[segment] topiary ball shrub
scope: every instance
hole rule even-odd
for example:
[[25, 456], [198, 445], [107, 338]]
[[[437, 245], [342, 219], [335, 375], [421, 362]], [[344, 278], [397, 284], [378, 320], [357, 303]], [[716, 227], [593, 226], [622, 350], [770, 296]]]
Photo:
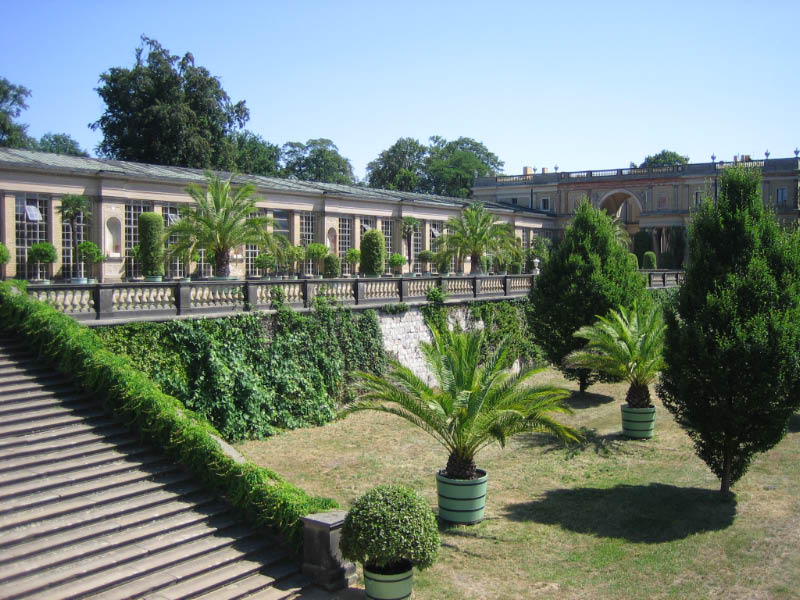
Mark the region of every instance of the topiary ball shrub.
[[152, 212], [142, 212], [139, 217], [139, 258], [142, 264], [142, 272], [146, 277], [163, 276], [165, 271], [164, 264], [164, 228], [162, 215]]
[[341, 277], [341, 261], [337, 255], [332, 253], [325, 256], [323, 260], [323, 274], [324, 278], [336, 278]]
[[377, 276], [384, 272], [385, 258], [385, 239], [381, 231], [375, 229], [371, 229], [362, 235], [361, 244], [361, 263], [360, 261], [361, 272], [369, 276]]
[[642, 268], [646, 270], [653, 270], [657, 269], [657, 260], [656, 255], [653, 251], [649, 251], [644, 253], [642, 265]]
[[372, 489], [358, 499], [348, 513], [341, 531], [340, 549], [344, 558], [361, 563], [370, 571], [387, 574], [400, 573], [414, 566], [421, 570], [432, 566], [437, 556], [440, 542], [436, 517], [426, 501], [416, 492], [408, 487], [396, 485], [382, 485]]

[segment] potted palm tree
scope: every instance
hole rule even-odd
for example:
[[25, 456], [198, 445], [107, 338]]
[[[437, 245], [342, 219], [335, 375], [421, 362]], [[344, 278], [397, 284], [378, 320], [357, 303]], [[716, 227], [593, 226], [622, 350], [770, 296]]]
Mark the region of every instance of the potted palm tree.
[[98, 282], [95, 276], [95, 265], [103, 262], [106, 258], [98, 246], [94, 243], [89, 241], [79, 243], [76, 255], [78, 260], [87, 264], [90, 276], [87, 281], [87, 283], [93, 284]]
[[51, 280], [41, 277], [41, 263], [52, 264], [58, 261], [58, 255], [54, 246], [48, 242], [39, 242], [32, 245], [28, 251], [27, 256], [27, 262], [36, 264], [36, 278], [35, 283], [49, 284]]
[[419, 220], [414, 217], [408, 216], [402, 218], [401, 225], [402, 234], [406, 241], [407, 245], [407, 260], [410, 270], [413, 263], [413, 236], [419, 226]]
[[436, 518], [425, 500], [412, 489], [397, 485], [383, 485], [372, 489], [358, 499], [348, 513], [341, 530], [340, 547], [343, 558], [363, 563], [366, 597], [377, 600], [397, 600], [411, 597], [413, 582], [413, 567], [424, 569], [430, 567], [436, 559], [440, 543]]
[[463, 258], [470, 257], [473, 275], [482, 273], [481, 256], [487, 253], [497, 254], [503, 251], [511, 251], [515, 245], [513, 229], [508, 223], [497, 221], [495, 216], [487, 211], [482, 203], [477, 203], [464, 209], [459, 217], [453, 217], [448, 220], [444, 234], [439, 239], [439, 248], [448, 252], [458, 257], [459, 271]]
[[663, 365], [662, 355], [665, 326], [660, 307], [654, 303], [643, 304], [635, 302], [630, 311], [621, 305], [618, 311], [611, 310], [607, 317], [599, 317], [593, 325], [580, 328], [572, 335], [587, 340], [585, 347], [566, 356], [565, 363], [569, 366], [602, 372], [630, 383], [625, 402], [621, 408], [623, 434], [632, 438], [650, 438], [653, 434], [656, 408], [652, 405], [649, 385], [654, 382]]
[[250, 183], [234, 188], [232, 182], [233, 176], [224, 181], [214, 174], [206, 173], [207, 185], [206, 190], [195, 184], [188, 186], [185, 190], [195, 203], [181, 208], [179, 220], [167, 229], [167, 236], [175, 236], [177, 244], [205, 250], [207, 257], [213, 257], [216, 277], [231, 279], [230, 270], [231, 251], [235, 248], [248, 244], [258, 245], [277, 255], [279, 241], [277, 236], [268, 231], [268, 226], [274, 222], [271, 218], [259, 214], [254, 196], [255, 187]]
[[72, 268], [71, 279], [73, 283], [86, 283], [88, 278], [80, 276], [80, 262], [82, 262], [78, 257], [78, 248], [79, 244], [78, 233], [78, 221], [85, 221], [89, 211], [90, 206], [89, 201], [85, 196], [73, 194], [69, 194], [61, 197], [61, 204], [58, 209], [63, 221], [67, 221], [71, 232], [72, 248]]
[[554, 420], [551, 413], [571, 413], [563, 401], [569, 392], [561, 388], [530, 384], [531, 377], [542, 369], [524, 369], [515, 374], [510, 371], [512, 360], [505, 340], [485, 360], [481, 359], [485, 341], [483, 330], [467, 331], [439, 330], [432, 328], [432, 342], [420, 344], [425, 361], [436, 382], [432, 387], [397, 361], [391, 361], [388, 373], [382, 377], [363, 372], [356, 373], [358, 399], [338, 413], [343, 417], [363, 410], [375, 410], [400, 416], [431, 434], [449, 453], [446, 467], [436, 474], [440, 517], [450, 522], [468, 524], [482, 521], [484, 513], [488, 474], [475, 465], [475, 455], [494, 441], [503, 446], [508, 438], [521, 432], [547, 432], [563, 440], [577, 440], [580, 436], [575, 430]]

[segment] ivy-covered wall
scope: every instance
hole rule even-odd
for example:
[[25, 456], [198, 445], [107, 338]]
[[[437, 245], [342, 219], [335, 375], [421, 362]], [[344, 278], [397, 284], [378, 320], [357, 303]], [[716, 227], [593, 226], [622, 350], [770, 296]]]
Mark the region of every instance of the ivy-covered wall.
[[375, 311], [356, 312], [331, 306], [320, 298], [313, 312], [304, 315], [281, 307], [275, 315], [245, 314], [227, 318], [173, 321], [165, 323], [139, 323], [95, 329], [112, 352], [128, 355], [137, 367], [148, 373], [165, 392], [179, 399], [189, 408], [204, 416], [230, 441], [265, 437], [279, 430], [326, 423], [334, 417], [336, 403], [345, 400], [351, 388], [346, 385], [347, 373], [357, 369], [378, 373], [384, 368], [386, 357]]

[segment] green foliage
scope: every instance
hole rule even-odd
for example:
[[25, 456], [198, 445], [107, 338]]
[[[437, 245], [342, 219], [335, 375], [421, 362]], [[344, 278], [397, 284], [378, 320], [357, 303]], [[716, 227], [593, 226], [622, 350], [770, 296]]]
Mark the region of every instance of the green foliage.
[[579, 327], [593, 323], [597, 314], [605, 314], [611, 309], [620, 305], [628, 307], [645, 293], [645, 281], [627, 258], [627, 251], [614, 238], [612, 220], [602, 211], [596, 210], [585, 200], [579, 204], [575, 215], [565, 232], [565, 237], [541, 268], [541, 274], [536, 278], [530, 294], [529, 324], [535, 340], [542, 347], [550, 362], [560, 367], [567, 377], [578, 380], [583, 392], [596, 376], [587, 370], [564, 367], [561, 362], [567, 354], [582, 347], [583, 343], [572, 335]]
[[382, 485], [374, 488], [356, 500], [346, 517], [341, 533], [340, 548], [344, 558], [361, 563], [371, 570], [397, 567], [406, 564], [422, 569], [432, 566], [438, 554], [440, 542], [437, 520], [425, 499], [411, 488], [397, 485]]
[[361, 272], [369, 276], [374, 276], [383, 274], [386, 257], [385, 244], [385, 239], [382, 232], [376, 229], [372, 229], [364, 233], [361, 240], [361, 262], [360, 264]]
[[637, 257], [640, 265], [644, 265], [644, 254], [649, 251], [652, 251], [653, 247], [653, 241], [650, 232], [643, 230], [639, 230], [633, 237], [633, 251]]
[[323, 276], [326, 278], [336, 278], [341, 277], [342, 270], [341, 267], [341, 262], [338, 255], [333, 253], [328, 253], [323, 260]]
[[645, 159], [639, 166], [639, 168], [677, 165], [688, 164], [689, 160], [689, 156], [683, 156], [676, 152], [665, 149], [654, 155], [648, 155]]
[[328, 255], [329, 251], [328, 247], [321, 243], [310, 243], [305, 246], [305, 258], [315, 263], [317, 267], [317, 272], [322, 273], [323, 269], [321, 263], [324, 257]]
[[522, 262], [518, 261], [515, 261], [511, 263], [511, 273], [517, 275], [522, 273], [523, 266]]
[[[85, 391], [95, 395], [122, 421], [139, 433], [143, 440], [161, 450], [214, 491], [223, 495], [249, 520], [258, 526], [268, 526], [279, 532], [295, 549], [302, 546], [302, 516], [337, 508], [335, 501], [310, 496], [272, 471], [247, 462], [237, 463], [226, 455], [212, 436], [219, 436], [218, 432], [199, 416], [164, 391], [146, 375], [132, 366], [132, 360], [118, 350], [107, 348], [95, 332], [51, 307], [30, 298], [7, 283], [0, 283], [0, 326], [27, 341], [41, 358], [79, 383]], [[153, 351], [162, 334], [154, 332], [149, 339], [155, 343], [150, 349], [126, 343], [126, 349], [146, 353]], [[148, 363], [166, 372], [169, 366], [156, 366], [162, 360], [173, 360], [167, 352], [159, 356], [151, 356]], [[140, 324], [141, 329], [156, 326]]]
[[142, 264], [142, 271], [145, 276], [163, 276], [165, 271], [164, 258], [164, 231], [162, 215], [152, 212], [144, 212], [139, 215], [139, 253], [138, 257]]
[[401, 254], [397, 253], [393, 253], [389, 258], [388, 262], [390, 267], [397, 270], [406, 264], [406, 258]]
[[257, 245], [278, 256], [286, 242], [283, 236], [274, 235], [266, 229], [273, 221], [266, 216], [259, 216], [254, 195], [255, 186], [249, 183], [233, 188], [232, 177], [224, 181], [214, 174], [206, 173], [207, 192], [195, 183], [184, 189], [195, 203], [180, 208], [180, 220], [168, 228], [167, 234], [176, 236], [177, 240], [172, 246], [173, 252], [179, 254], [188, 250], [203, 249], [214, 259], [216, 276], [230, 276], [230, 250], [245, 243]]
[[412, 242], [414, 233], [418, 231], [420, 227], [420, 222], [417, 218], [410, 216], [404, 216], [401, 221], [401, 232], [406, 242], [407, 254], [407, 261], [409, 265], [413, 265], [413, 246]]
[[78, 244], [76, 255], [78, 261], [83, 262], [91, 266], [102, 262], [107, 259], [100, 249], [94, 242], [85, 241]]
[[21, 85], [15, 85], [4, 77], [0, 77], [0, 147], [31, 149], [35, 148], [36, 141], [27, 135], [27, 125], [15, 122], [16, 118], [20, 116], [21, 112], [29, 107], [25, 101], [31, 94], [30, 90]]
[[356, 248], [349, 248], [345, 255], [345, 261], [354, 269], [357, 264], [361, 261], [361, 251]]
[[276, 145], [268, 142], [255, 133], [245, 130], [231, 132], [229, 138], [232, 148], [234, 165], [237, 172], [254, 175], [275, 176], [280, 175], [280, 148]]
[[428, 287], [426, 294], [427, 304], [420, 306], [420, 311], [423, 315], [426, 324], [430, 329], [447, 330], [449, 309], [445, 306], [446, 294], [443, 288], [433, 284]]
[[89, 157], [88, 153], [80, 147], [79, 143], [69, 135], [64, 133], [57, 134], [51, 133], [46, 133], [40, 139], [37, 144], [37, 149], [44, 152], [82, 157]]
[[[282, 308], [276, 316], [240, 315], [224, 319], [179, 321], [98, 328], [98, 333], [108, 348], [116, 353], [126, 354], [163, 389], [206, 418], [230, 441], [269, 436], [279, 430], [326, 423], [333, 416], [333, 404], [344, 397], [347, 372], [358, 369], [379, 372], [384, 368], [385, 357], [380, 329], [374, 311], [358, 313], [332, 307], [323, 301], [317, 301], [313, 314], [301, 315]], [[280, 299], [273, 296], [273, 303], [280, 305]]]
[[528, 300], [523, 298], [518, 300], [473, 302], [469, 306], [469, 317], [475, 322], [480, 321], [483, 325], [485, 346], [482, 350], [482, 354], [484, 361], [504, 342], [512, 362], [518, 359], [524, 364], [536, 367], [545, 367], [547, 362], [544, 357], [542, 349], [535, 344], [527, 322]]
[[187, 52], [182, 58], [171, 54], [155, 40], [142, 36], [142, 45], [135, 51], [135, 63], [132, 68], [114, 67], [100, 75], [100, 85], [96, 90], [106, 105], [105, 111], [91, 127], [102, 132], [103, 138], [98, 146], [99, 153], [105, 157], [146, 163], [206, 169], [232, 170], [235, 166], [235, 152], [229, 136], [248, 121], [249, 113], [244, 101], [233, 104], [221, 86], [219, 78], [211, 75], [208, 70], [195, 64], [193, 55]]
[[672, 310], [676, 301], [679, 288], [677, 287], [670, 288], [654, 288], [646, 290], [652, 302], [662, 310], [662, 316], [665, 317], [668, 311]]
[[352, 167], [349, 160], [339, 154], [338, 148], [329, 138], [309, 139], [305, 144], [298, 142], [288, 142], [282, 146], [283, 172], [284, 176], [293, 177], [300, 180], [344, 184], [354, 184], [354, 179]]
[[432, 329], [432, 343], [421, 342], [420, 347], [427, 366], [437, 384], [433, 387], [429, 386], [409, 369], [396, 361], [391, 361], [388, 373], [384, 377], [364, 372], [358, 372], [359, 399], [339, 413], [342, 417], [362, 410], [373, 410], [400, 416], [428, 433], [448, 451], [449, 457], [444, 476], [456, 479], [473, 479], [476, 473], [475, 456], [482, 449], [495, 442], [503, 446], [508, 438], [518, 433], [537, 431], [550, 433], [563, 440], [577, 439], [576, 432], [552, 419], [551, 413], [571, 411], [561, 402], [568, 395], [565, 390], [549, 386], [531, 385], [529, 380], [538, 371], [528, 369], [512, 375], [508, 369], [513, 361], [503, 341], [485, 361], [481, 353], [484, 343], [484, 332], [477, 330], [468, 332]]
[[276, 256], [268, 252], [263, 252], [258, 255], [254, 260], [254, 264], [256, 268], [263, 270], [268, 273], [270, 273], [274, 271], [277, 265], [277, 260]]
[[366, 170], [368, 183], [370, 187], [412, 192], [421, 190], [425, 180], [425, 166], [424, 161], [428, 148], [415, 139], [411, 138], [400, 138], [389, 148], [381, 152], [377, 158], [367, 164]]
[[663, 230], [668, 243], [668, 250], [661, 255], [661, 267], [667, 269], [681, 269], [683, 265], [685, 245], [684, 227], [670, 227]]
[[61, 204], [58, 209], [63, 221], [67, 222], [71, 231], [73, 257], [79, 258], [73, 262], [74, 276], [78, 276], [79, 272], [79, 263], [82, 259], [78, 257], [78, 246], [79, 238], [77, 230], [78, 219], [83, 217], [84, 221], [88, 221], [90, 205], [89, 200], [83, 195], [69, 194], [61, 197]]
[[599, 316], [597, 321], [590, 326], [581, 327], [573, 336], [586, 340], [584, 348], [570, 353], [564, 360], [566, 365], [605, 373], [616, 379], [626, 381], [630, 386], [625, 400], [632, 408], [644, 408], [652, 405], [648, 386], [654, 383], [663, 365], [662, 353], [665, 327], [661, 308], [653, 303], [635, 301], [631, 311], [620, 305], [619, 311], [611, 310], [606, 317]]
[[784, 232], [762, 203], [760, 171], [734, 167], [721, 173], [717, 203], [706, 202], [694, 215], [689, 236], [689, 261], [684, 282], [677, 293], [676, 311], [668, 311], [664, 369], [658, 391], [666, 406], [692, 439], [697, 453], [721, 480], [721, 492], [725, 492], [744, 475], [754, 456], [773, 447], [784, 437], [789, 419], [800, 407], [800, 235], [796, 230]]
[[279, 255], [279, 259], [281, 267], [288, 267], [291, 272], [295, 273], [300, 271], [300, 267], [299, 264], [306, 259], [306, 251], [304, 246], [286, 246]]
[[657, 258], [655, 252], [651, 251], [646, 251], [643, 256], [642, 268], [645, 270], [653, 270], [657, 269]]
[[436, 256], [434, 252], [430, 250], [421, 250], [418, 255], [418, 260], [422, 263], [428, 266], [428, 270], [430, 270], [430, 264], [434, 261]]
[[381, 312], [392, 315], [403, 314], [407, 312], [410, 308], [408, 304], [403, 302], [397, 302], [399, 303], [387, 304], [380, 308]]
[[58, 254], [53, 244], [46, 242], [39, 242], [32, 245], [28, 251], [27, 256], [28, 263], [55, 263], [58, 259]]
[[10, 253], [7, 247], [0, 241], [0, 265], [4, 265], [9, 263], [10, 258]]
[[628, 253], [628, 259], [632, 266], [638, 270], [639, 268], [639, 262], [638, 258], [635, 253]]
[[481, 257], [487, 253], [493, 253], [500, 256], [505, 260], [515, 248], [516, 244], [513, 231], [507, 223], [500, 221], [479, 202], [466, 207], [458, 217], [451, 217], [447, 222], [445, 232], [439, 239], [439, 249], [450, 256], [471, 257], [472, 275], [482, 273]]

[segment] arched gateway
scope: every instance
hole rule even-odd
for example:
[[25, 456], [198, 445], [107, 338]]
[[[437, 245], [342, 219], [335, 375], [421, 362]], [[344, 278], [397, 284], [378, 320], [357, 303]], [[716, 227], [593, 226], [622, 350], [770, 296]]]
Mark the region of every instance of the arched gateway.
[[612, 217], [620, 220], [624, 223], [629, 234], [635, 234], [639, 229], [639, 222], [642, 209], [641, 203], [635, 194], [625, 189], [615, 189], [607, 192], [601, 197], [598, 203], [598, 207], [604, 210]]

